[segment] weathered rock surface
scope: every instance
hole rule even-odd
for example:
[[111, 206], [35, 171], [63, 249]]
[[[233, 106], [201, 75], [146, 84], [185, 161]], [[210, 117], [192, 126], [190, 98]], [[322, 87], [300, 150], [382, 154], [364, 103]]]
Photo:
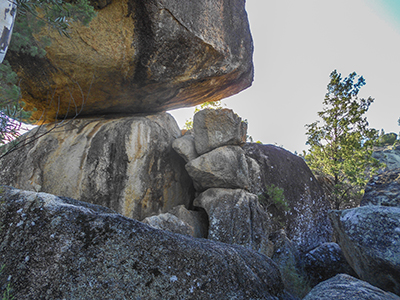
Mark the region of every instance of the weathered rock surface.
[[400, 207], [400, 168], [387, 171], [382, 173], [378, 175], [373, 176], [367, 184], [363, 198], [361, 201], [361, 206], [368, 205], [372, 205], [395, 206]]
[[347, 274], [355, 277], [357, 276], [346, 260], [341, 249], [338, 244], [332, 242], [323, 244], [307, 253], [302, 260], [304, 270], [307, 272], [308, 277], [310, 281], [310, 285], [314, 286], [319, 283], [333, 277], [338, 274]]
[[209, 219], [209, 224], [208, 239], [219, 241], [224, 243], [241, 245], [253, 250], [258, 251], [265, 254], [269, 254], [271, 246], [268, 240], [268, 236], [270, 232], [268, 215], [259, 204], [257, 196], [240, 189], [232, 189], [210, 188], [198, 196], [194, 201], [194, 205], [205, 209]]
[[249, 168], [247, 159], [242, 148], [238, 146], [223, 146], [202, 155], [186, 164], [185, 167], [193, 181], [196, 190], [200, 192], [210, 188], [237, 188], [249, 190], [250, 186], [249, 179]]
[[152, 1], [130, 0], [119, 0], [101, 4], [97, 8], [103, 7], [87, 27], [77, 23], [72, 24], [69, 32], [70, 38], [62, 36], [55, 30], [47, 29], [35, 35], [38, 39], [42, 36], [50, 37], [51, 45], [46, 47], [47, 55], [43, 58], [35, 57], [22, 53], [9, 52], [7, 58], [20, 77], [24, 101], [38, 109], [37, 118], [45, 110], [49, 121], [56, 117], [75, 116], [77, 110], [82, 116], [119, 113], [158, 112], [175, 108], [191, 106], [208, 101], [215, 101], [233, 95], [250, 86], [253, 79], [253, 67], [252, 60], [253, 46], [245, 6], [245, 0], [216, 0], [210, 1], [200, 0], [156, 0]]
[[173, 149], [187, 162], [197, 158], [199, 156], [195, 148], [194, 139], [194, 138], [193, 134], [187, 133], [185, 133], [185, 135], [174, 140], [172, 144]]
[[200, 238], [207, 238], [208, 234], [208, 217], [204, 210], [188, 210], [182, 205], [180, 205], [175, 207], [168, 212], [167, 213], [149, 217], [145, 218], [142, 222], [154, 228], [163, 230], [167, 230], [176, 233], [184, 234], [195, 237]]
[[331, 211], [330, 216], [338, 238], [338, 242], [348, 262], [360, 278], [386, 291], [394, 292], [400, 296], [400, 207], [366, 206], [340, 211]]
[[372, 157], [378, 160], [382, 163], [383, 163], [387, 164], [385, 169], [386, 171], [395, 169], [400, 168], [400, 145], [395, 146], [397, 147], [388, 147], [390, 146], [383, 147], [379, 147], [375, 148], [372, 154]]
[[0, 276], [1, 288], [10, 282], [16, 299], [209, 299], [283, 299], [283, 284], [277, 267], [268, 257], [244, 248], [202, 239], [196, 239], [150, 228], [141, 223], [118, 214], [106, 213], [102, 208], [96, 209], [85, 203], [71, 203], [49, 194], [22, 191], [2, 186], [0, 206], [0, 218], [2, 226], [0, 233], [0, 264], [5, 266]]
[[295, 243], [297, 247], [301, 252], [305, 253], [313, 249], [326, 242], [330, 242], [332, 235], [332, 228], [328, 216], [328, 211], [330, 208], [330, 203], [326, 198], [319, 184], [306, 164], [301, 158], [281, 148], [271, 145], [265, 145], [254, 143], [247, 143], [243, 148], [247, 156], [254, 159], [260, 166], [261, 174], [261, 186], [257, 187], [258, 190], [265, 191], [267, 186], [273, 185], [284, 190], [284, 196], [290, 210], [283, 213], [278, 210], [269, 212], [273, 214], [273, 218], [283, 218], [288, 238]]
[[[37, 136], [51, 129], [52, 131], [32, 143], [0, 160], [0, 183], [23, 189], [48, 192], [56, 195], [65, 196], [108, 207], [126, 216], [141, 220], [148, 216], [165, 212], [178, 205], [183, 204], [189, 208], [194, 197], [192, 183], [184, 167], [184, 162], [173, 150], [171, 146], [173, 140], [180, 136], [180, 131], [174, 119], [164, 112], [154, 115], [113, 118], [77, 119], [53, 130], [53, 125], [43, 126]], [[36, 130], [29, 132], [29, 137], [34, 137]]]
[[205, 109], [195, 113], [193, 120], [193, 126], [195, 146], [197, 153], [201, 155], [214, 149], [222, 146], [231, 145], [242, 145], [246, 142], [247, 130], [247, 123], [243, 122], [241, 118], [230, 109]]
[[388, 292], [382, 290], [368, 283], [345, 274], [340, 274], [315, 286], [312, 290], [303, 300], [333, 300], [331, 299], [340, 300], [400, 300], [400, 297]]

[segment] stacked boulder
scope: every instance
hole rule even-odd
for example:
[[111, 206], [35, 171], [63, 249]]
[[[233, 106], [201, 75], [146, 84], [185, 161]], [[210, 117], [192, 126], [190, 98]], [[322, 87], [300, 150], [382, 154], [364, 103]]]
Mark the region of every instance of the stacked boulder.
[[383, 173], [372, 178], [367, 186], [365, 194], [360, 207], [341, 211], [331, 211], [330, 216], [338, 238], [338, 242], [341, 247], [346, 258], [350, 265], [361, 279], [383, 290], [400, 295], [400, 207], [399, 200], [400, 169], [395, 169]]
[[269, 217], [258, 201], [258, 197], [251, 188], [254, 181], [259, 181], [259, 166], [254, 160], [246, 156], [242, 147], [246, 141], [247, 125], [243, 120], [230, 109], [205, 109], [195, 115], [193, 121], [193, 130], [181, 138], [176, 139], [173, 143], [173, 147], [187, 162], [185, 167], [193, 181], [197, 196], [194, 201], [193, 206], [204, 209], [208, 217], [208, 238], [214, 240], [231, 244], [238, 244], [263, 253], [269, 253], [271, 249], [268, 237], [270, 230]]

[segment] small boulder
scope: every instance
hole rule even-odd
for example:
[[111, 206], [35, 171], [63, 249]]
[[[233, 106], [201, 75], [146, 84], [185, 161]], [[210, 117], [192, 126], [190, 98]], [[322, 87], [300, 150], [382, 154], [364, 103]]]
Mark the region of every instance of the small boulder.
[[193, 126], [196, 152], [201, 155], [216, 148], [227, 145], [242, 145], [246, 142], [247, 130], [247, 123], [243, 122], [241, 118], [230, 109], [205, 109], [195, 113], [193, 120]]
[[174, 140], [172, 144], [173, 149], [187, 162], [197, 158], [199, 156], [195, 148], [194, 139], [194, 138], [193, 134], [187, 132], [185, 135]]
[[186, 164], [186, 169], [193, 181], [196, 190], [201, 192], [209, 188], [216, 188], [249, 189], [250, 185], [249, 180], [249, 168], [246, 156], [242, 148], [238, 146], [223, 146], [202, 155]]
[[145, 218], [142, 222], [154, 228], [163, 230], [167, 230], [171, 232], [188, 235], [199, 238], [207, 238], [208, 232], [208, 219], [207, 214], [202, 210], [198, 210], [196, 211], [187, 209], [182, 205], [172, 208], [168, 213], [167, 213], [149, 217]]
[[229, 299], [258, 299], [283, 300], [284, 290], [279, 270], [272, 260], [263, 255], [240, 246], [229, 245], [203, 239], [197, 239], [152, 228], [138, 221], [113, 213], [108, 213], [83, 203], [71, 203], [49, 194], [23, 191], [3, 186], [0, 195], [0, 219], [2, 226], [0, 233], [0, 265], [4, 267], [0, 275], [0, 287], [2, 295], [6, 285], [11, 284], [14, 298], [19, 300], [42, 299]]
[[319, 283], [333, 277], [338, 274], [343, 273], [356, 277], [357, 276], [346, 260], [341, 249], [338, 244], [332, 242], [328, 243], [325, 243], [315, 249], [312, 250], [305, 255], [302, 260], [303, 267], [306, 272], [309, 279], [310, 285], [313, 287]]
[[361, 201], [361, 206], [369, 205], [373, 205], [392, 206], [400, 207], [400, 168], [390, 170], [382, 173], [378, 175], [373, 176], [366, 186], [364, 195]]
[[338, 243], [343, 251], [345, 257], [360, 279], [364, 280], [386, 291], [389, 291], [400, 295], [400, 207], [366, 206], [340, 211], [331, 211], [330, 217], [338, 238]]
[[346, 274], [339, 274], [334, 277], [319, 284], [310, 291], [310, 293], [302, 300], [333, 300], [331, 299], [340, 300], [400, 300], [398, 296], [380, 289], [364, 281], [355, 278]]
[[270, 253], [270, 242], [268, 241], [269, 229], [269, 219], [267, 214], [259, 204], [257, 196], [240, 189], [233, 189], [211, 188], [197, 196], [193, 205], [203, 208], [207, 213], [209, 220], [209, 227], [208, 238], [217, 241], [230, 244], [237, 244], [262, 253], [266, 254]]

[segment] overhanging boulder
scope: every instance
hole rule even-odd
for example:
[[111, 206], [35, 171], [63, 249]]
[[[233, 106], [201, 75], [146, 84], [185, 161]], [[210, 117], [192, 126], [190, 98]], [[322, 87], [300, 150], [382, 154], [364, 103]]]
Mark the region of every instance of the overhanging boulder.
[[[78, 111], [82, 116], [117, 113], [157, 112], [175, 108], [192, 106], [208, 101], [216, 101], [237, 93], [250, 86], [253, 79], [253, 65], [252, 61], [253, 45], [245, 7], [245, 0], [184, 0], [154, 0], [150, 1], [134, 0], [115, 0], [100, 10], [88, 27], [75, 23], [71, 25], [69, 34], [71, 38], [62, 36], [55, 30], [45, 30], [35, 35], [38, 40], [41, 36], [51, 37], [51, 45], [46, 48], [47, 54], [44, 58], [34, 57], [23, 53], [9, 52], [7, 58], [22, 80], [23, 100], [30, 106], [35, 106], [38, 110], [35, 116], [39, 117], [44, 109], [49, 121], [57, 117], [74, 116]], [[97, 8], [104, 7], [96, 4]]]

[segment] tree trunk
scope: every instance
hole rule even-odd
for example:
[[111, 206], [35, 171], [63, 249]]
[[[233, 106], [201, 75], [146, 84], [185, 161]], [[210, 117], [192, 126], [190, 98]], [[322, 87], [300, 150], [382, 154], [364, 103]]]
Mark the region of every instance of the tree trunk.
[[14, 1], [6, 0], [0, 0], [0, 63], [2, 63], [6, 54], [11, 38], [14, 23], [17, 11], [17, 6]]

